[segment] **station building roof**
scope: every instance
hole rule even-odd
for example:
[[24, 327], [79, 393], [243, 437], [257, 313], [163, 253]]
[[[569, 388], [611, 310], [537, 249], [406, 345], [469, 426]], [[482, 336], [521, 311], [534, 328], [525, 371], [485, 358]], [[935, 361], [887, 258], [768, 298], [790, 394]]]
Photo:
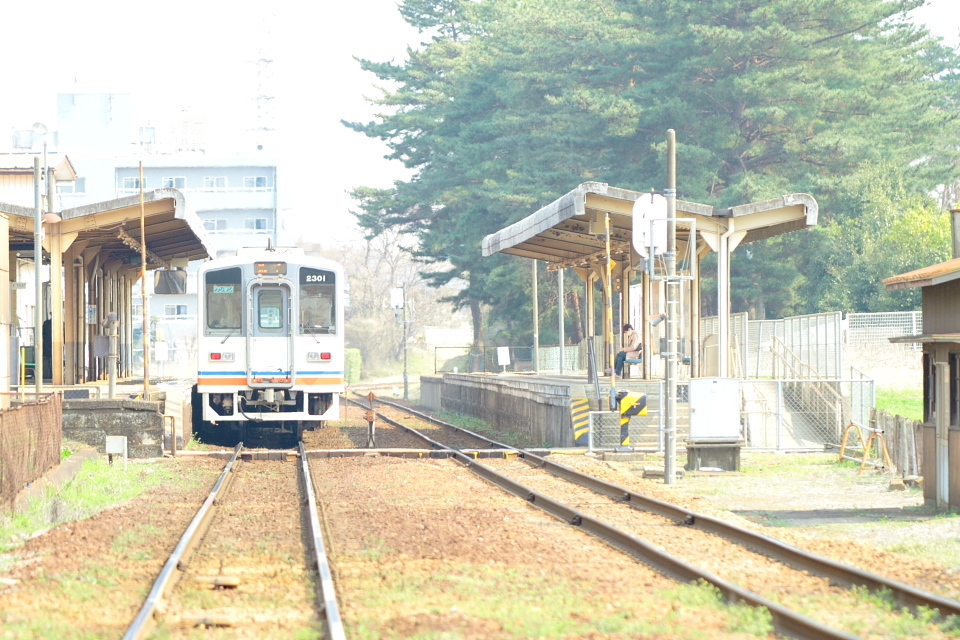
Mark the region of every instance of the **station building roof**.
[[[144, 192], [144, 214], [146, 246], [148, 254], [148, 268], [169, 264], [174, 260], [195, 260], [215, 256], [216, 250], [206, 233], [198, 216], [187, 208], [183, 194], [175, 189], [159, 189]], [[64, 235], [76, 233], [76, 241], [87, 241], [86, 248], [98, 247], [102, 253], [107, 253], [127, 264], [140, 264], [140, 195], [136, 195], [59, 211], [61, 221], [59, 232]], [[9, 221], [10, 251], [32, 251], [34, 247], [34, 209], [10, 204], [0, 203], [0, 212], [7, 214]]]
[[[632, 212], [634, 201], [650, 193], [623, 189], [596, 182], [586, 182], [529, 216], [484, 238], [481, 251], [484, 257], [500, 252], [544, 261], [565, 266], [583, 266], [601, 260], [605, 252], [605, 240], [602, 234], [604, 214], [611, 214], [611, 254], [615, 259], [630, 255], [633, 219]], [[727, 208], [715, 208], [710, 205], [678, 200], [676, 206], [678, 218], [695, 218], [698, 233], [710, 248], [716, 250], [716, 236], [731, 230], [742, 232], [736, 243], [751, 242], [816, 225], [818, 214], [817, 201], [807, 193], [785, 195], [774, 199]], [[678, 227], [678, 243], [687, 242], [688, 231]]]
[[[34, 168], [34, 158], [38, 157], [42, 158], [42, 154], [34, 153], [2, 153], [0, 157], [0, 175], [32, 175]], [[48, 154], [48, 163], [53, 171], [55, 180], [60, 182], [77, 180], [77, 174], [67, 155]]]
[[960, 258], [955, 258], [944, 262], [928, 266], [882, 280], [887, 290], [892, 290], [937, 285], [960, 278]]

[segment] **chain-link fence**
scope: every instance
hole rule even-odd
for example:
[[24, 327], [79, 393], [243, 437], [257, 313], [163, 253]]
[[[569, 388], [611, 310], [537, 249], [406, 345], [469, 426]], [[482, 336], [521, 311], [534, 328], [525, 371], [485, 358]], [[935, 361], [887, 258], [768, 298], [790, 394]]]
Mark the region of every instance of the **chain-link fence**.
[[619, 412], [611, 411], [589, 411], [590, 446], [592, 449], [611, 450], [621, 445], [621, 437], [620, 416]]
[[[542, 372], [559, 372], [561, 369], [560, 357], [561, 349], [558, 345], [552, 346], [539, 346], [539, 370]], [[579, 345], [568, 345], [563, 348], [563, 354], [564, 358], [562, 370], [565, 372], [576, 372], [585, 371], [586, 369], [581, 363], [581, 349]]]
[[21, 490], [59, 462], [62, 436], [62, 402], [59, 394], [25, 394], [26, 402], [20, 402], [21, 395], [6, 394], [14, 404], [8, 409], [0, 412], [0, 500], [5, 508], [9, 508]]
[[744, 380], [741, 387], [743, 395], [742, 419], [746, 446], [781, 450], [821, 448], [826, 444], [839, 445], [844, 427], [857, 417], [862, 417], [865, 410], [869, 413], [867, 398], [874, 398], [874, 381], [867, 378], [846, 380]]
[[[190, 379], [197, 375], [197, 352], [198, 338], [197, 315], [166, 317], [151, 322], [152, 343], [150, 347], [150, 375], [152, 379], [165, 378]], [[132, 352], [132, 371], [134, 375], [143, 376], [143, 352], [142, 343], [139, 334], [135, 336]]]
[[[775, 364], [771, 346], [772, 338], [776, 337], [801, 360], [809, 365], [823, 378], [841, 378], [843, 368], [842, 351], [842, 312], [828, 312], [824, 313], [790, 317], [777, 320], [749, 320], [746, 313], [731, 314], [729, 331], [736, 336], [738, 343], [739, 368], [734, 364], [740, 378], [769, 378], [775, 376]], [[701, 339], [719, 330], [719, 320], [715, 317], [701, 318]]]
[[451, 372], [468, 373], [499, 372], [512, 372], [533, 371], [533, 347], [492, 347], [435, 347], [434, 366], [435, 373]]
[[[922, 311], [908, 311], [906, 312], [855, 313], [847, 314], [847, 344], [851, 346], [890, 346], [888, 338], [909, 335], [917, 335], [922, 333]], [[918, 343], [903, 346], [915, 350], [922, 350], [922, 345]]]

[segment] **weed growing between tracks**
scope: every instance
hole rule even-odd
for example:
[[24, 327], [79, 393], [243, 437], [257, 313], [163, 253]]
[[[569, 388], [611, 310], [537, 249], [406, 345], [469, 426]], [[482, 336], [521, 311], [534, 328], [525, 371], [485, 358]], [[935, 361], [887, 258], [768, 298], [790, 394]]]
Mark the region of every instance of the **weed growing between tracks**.
[[456, 425], [461, 428], [483, 435], [507, 445], [519, 448], [533, 446], [538, 443], [525, 442], [522, 436], [514, 431], [501, 432], [485, 421], [476, 417], [445, 411], [428, 411], [433, 415], [441, 420]]
[[[376, 567], [369, 566], [370, 575], [355, 562], [351, 562], [352, 572], [349, 580], [368, 585], [355, 591], [363, 598], [355, 604], [368, 614], [356, 617], [351, 626], [351, 636], [364, 639], [411, 637], [433, 637], [441, 628], [485, 630], [490, 637], [535, 638], [557, 638], [580, 634], [639, 634], [699, 637], [691, 620], [708, 620], [712, 628], [742, 637], [766, 637], [773, 631], [768, 611], [740, 603], [726, 604], [717, 588], [707, 584], [681, 584], [671, 588], [649, 591], [638, 600], [635, 593], [623, 596], [622, 601], [611, 601], [609, 592], [596, 586], [590, 576], [560, 576], [535, 569], [469, 565], [451, 565], [442, 571], [411, 572], [407, 570], [377, 571]], [[384, 620], [386, 612], [407, 610], [405, 615]], [[483, 637], [469, 634], [448, 637]]]

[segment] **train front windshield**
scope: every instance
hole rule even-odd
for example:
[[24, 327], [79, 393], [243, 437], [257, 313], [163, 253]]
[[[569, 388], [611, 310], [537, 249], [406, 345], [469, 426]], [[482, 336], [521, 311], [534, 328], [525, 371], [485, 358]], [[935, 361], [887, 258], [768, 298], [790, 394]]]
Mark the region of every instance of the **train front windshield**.
[[205, 275], [205, 304], [206, 330], [209, 335], [228, 335], [239, 332], [241, 328], [243, 292], [241, 271], [239, 267], [208, 271]]
[[336, 286], [336, 274], [331, 271], [301, 267], [299, 278], [299, 301], [300, 313], [299, 330], [301, 334], [336, 334], [336, 300], [335, 296]]

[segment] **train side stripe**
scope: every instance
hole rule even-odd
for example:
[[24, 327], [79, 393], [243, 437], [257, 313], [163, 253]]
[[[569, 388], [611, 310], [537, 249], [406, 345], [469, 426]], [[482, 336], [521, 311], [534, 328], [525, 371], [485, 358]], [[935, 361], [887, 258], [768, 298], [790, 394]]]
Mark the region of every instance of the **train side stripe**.
[[[202, 386], [246, 386], [247, 381], [245, 377], [238, 378], [232, 377], [227, 378], [207, 377], [198, 379], [197, 385]], [[344, 380], [342, 377], [330, 377], [326, 378], [314, 377], [310, 378], [302, 377], [298, 377], [295, 382], [295, 386], [308, 385], [338, 385], [343, 384]]]
[[[215, 376], [219, 377], [230, 376], [240, 376], [246, 378], [246, 371], [199, 371], [198, 376]], [[344, 371], [317, 371], [313, 370], [307, 371], [298, 371], [296, 371], [296, 376], [305, 376], [310, 375], [312, 376], [343, 375]], [[280, 376], [289, 375], [290, 371], [254, 371], [252, 375], [261, 376]]]

